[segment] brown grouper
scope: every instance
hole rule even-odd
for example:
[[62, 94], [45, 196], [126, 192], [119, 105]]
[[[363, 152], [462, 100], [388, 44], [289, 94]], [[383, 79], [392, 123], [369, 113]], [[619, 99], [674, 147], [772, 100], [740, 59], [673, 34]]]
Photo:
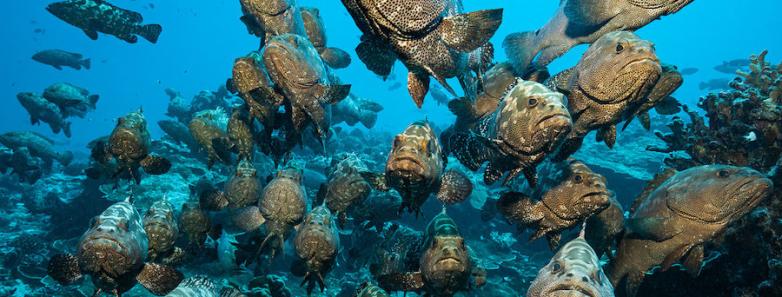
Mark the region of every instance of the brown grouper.
[[408, 90], [416, 104], [420, 108], [429, 89], [430, 75], [453, 94], [453, 90], [445, 80], [457, 76], [464, 84], [464, 75], [470, 70], [479, 70], [490, 62], [493, 52], [488, 42], [499, 27], [502, 19], [502, 9], [485, 10], [468, 13], [462, 13], [461, 1], [449, 0], [342, 0], [343, 3], [363, 34], [356, 50], [358, 56], [370, 71], [385, 78], [390, 74], [393, 65], [397, 59], [401, 60], [408, 69]]
[[428, 225], [424, 235], [419, 267], [419, 271], [386, 274], [378, 277], [379, 285], [389, 291], [410, 291], [423, 292], [428, 296], [453, 296], [458, 292], [464, 292], [483, 285], [485, 280], [485, 271], [476, 266], [464, 239], [454, 221], [443, 211], [432, 219]]
[[302, 285], [307, 284], [306, 289], [309, 295], [318, 283], [322, 293], [325, 287], [324, 275], [330, 270], [335, 262], [337, 254], [340, 249], [340, 244], [339, 235], [335, 220], [331, 212], [324, 204], [313, 209], [305, 218], [294, 239], [294, 246], [298, 259], [294, 265], [295, 270], [293, 272], [303, 277]]
[[384, 173], [377, 173], [363, 172], [362, 174], [374, 188], [383, 191], [395, 189], [403, 198], [399, 211], [406, 209], [418, 215], [422, 206], [432, 193], [437, 193], [437, 198], [444, 203], [453, 203], [460, 202], [467, 198], [472, 192], [472, 182], [462, 172], [455, 170], [444, 171], [446, 166], [441, 146], [431, 126], [425, 121], [418, 121], [411, 124], [401, 133], [395, 136], [387, 161]]
[[[478, 170], [484, 163], [488, 163], [484, 173], [484, 181], [488, 184], [494, 183], [507, 173], [506, 182], [516, 177], [519, 173], [523, 173], [531, 184], [535, 185], [537, 165], [558, 148], [572, 128], [572, 121], [561, 93], [554, 92], [537, 82], [518, 80], [501, 100], [495, 111], [480, 118], [474, 128], [462, 132], [455, 126], [441, 135], [445, 150], [452, 154], [464, 165], [471, 170]], [[456, 103], [449, 104], [458, 116], [465, 117], [471, 112], [456, 108]]]
[[579, 224], [591, 216], [607, 208], [614, 193], [606, 188], [606, 178], [594, 172], [582, 162], [570, 159], [562, 164], [554, 164], [546, 170], [540, 186], [535, 188], [531, 195], [518, 192], [510, 192], [503, 194], [497, 202], [497, 208], [508, 221], [519, 224], [521, 228], [530, 228], [535, 230], [530, 240], [534, 240], [546, 236], [552, 251], [558, 246], [562, 231]]
[[634, 212], [627, 221], [624, 236], [618, 246], [616, 258], [612, 261], [608, 270], [612, 282], [619, 292], [624, 291], [627, 296], [634, 296], [647, 271], [659, 264], [664, 271], [681, 260], [691, 275], [697, 276], [700, 272], [704, 257], [704, 244], [712, 241], [731, 224], [749, 212], [773, 191], [773, 183], [761, 173], [750, 168], [719, 165], [705, 165], [678, 172], [671, 170], [657, 176], [638, 197], [634, 207]]
[[599, 257], [582, 236], [572, 240], [563, 246], [552, 258], [550, 262], [539, 271], [537, 276], [530, 286], [527, 292], [526, 297], [614, 297], [614, 291], [612, 286], [601, 266]]
[[589, 47], [576, 66], [558, 74], [547, 81], [547, 86], [566, 95], [570, 113], [573, 118], [573, 128], [556, 156], [556, 160], [563, 160], [579, 149], [585, 136], [593, 130], [598, 130], [597, 138], [612, 147], [616, 140], [616, 125], [623, 120], [627, 120], [637, 113], [641, 106], [648, 100], [648, 96], [660, 78], [662, 70], [653, 45], [650, 41], [644, 40], [633, 33], [625, 31], [617, 31], [606, 34]]
[[148, 253], [148, 241], [147, 234], [143, 228], [141, 216], [129, 200], [113, 204], [92, 220], [91, 226], [82, 236], [78, 244], [78, 251], [76, 255], [64, 254], [55, 255], [49, 262], [48, 273], [53, 279], [63, 284], [70, 284], [82, 278], [84, 274], [90, 275], [96, 288], [95, 296], [99, 296], [101, 292], [107, 292], [118, 296], [129, 290], [138, 282], [153, 293], [157, 295], [164, 295], [176, 288], [183, 278], [182, 274], [170, 267], [146, 262]]
[[507, 36], [503, 43], [507, 55], [518, 74], [522, 75], [529, 70], [539, 67], [544, 67], [577, 45], [593, 43], [607, 33], [618, 30], [634, 31], [663, 16], [675, 13], [693, 1], [691, 0], [621, 0], [617, 1], [609, 0], [562, 0], [554, 17], [542, 28], [533, 32], [514, 33]]
[[104, 0], [67, 0], [49, 4], [45, 9], [58, 18], [82, 30], [91, 40], [97, 40], [99, 32], [111, 35], [129, 43], [136, 43], [139, 35], [140, 36], [152, 43], [156, 43], [162, 31], [162, 26], [158, 24], [150, 24], [142, 25], [143, 17], [140, 13], [118, 7]]
[[348, 96], [352, 86], [340, 83], [338, 79], [323, 62], [313, 44], [305, 37], [293, 34], [284, 34], [270, 38], [262, 53], [264, 65], [276, 87], [286, 99], [285, 106], [290, 115], [293, 127], [297, 133], [301, 133], [308, 124], [312, 124], [316, 135], [321, 142], [326, 137], [330, 127], [331, 105], [335, 104]]

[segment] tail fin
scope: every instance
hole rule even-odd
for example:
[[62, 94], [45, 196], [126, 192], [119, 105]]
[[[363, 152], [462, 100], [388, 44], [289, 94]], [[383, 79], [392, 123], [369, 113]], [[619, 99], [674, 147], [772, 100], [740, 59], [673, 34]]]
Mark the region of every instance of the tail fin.
[[703, 90], [707, 88], [708, 87], [706, 83], [704, 82], [700, 82], [699, 85], [699, 90]]
[[145, 39], [152, 43], [156, 43], [160, 34], [161, 34], [162, 30], [162, 26], [158, 24], [148, 24], [150, 25], [145, 25], [140, 27], [138, 34], [144, 38]]
[[330, 67], [336, 69], [346, 68], [351, 62], [351, 58], [349, 54], [343, 50], [338, 48], [333, 48], [329, 47], [324, 49], [320, 51], [320, 55], [324, 62]]
[[87, 58], [80, 61], [80, 63], [85, 69], [89, 70], [91, 67], [91, 59]]
[[65, 122], [62, 128], [65, 136], [69, 138], [70, 138], [72, 134], [71, 131], [71, 122]]
[[509, 220], [514, 221], [518, 221], [527, 224], [534, 220], [530, 215], [536, 203], [523, 193], [513, 192], [509, 192], [502, 195], [497, 202], [497, 208], [501, 214]]
[[59, 158], [58, 161], [64, 166], [68, 166], [72, 161], [74, 157], [73, 153], [71, 151], [68, 151], [61, 153]]
[[538, 46], [535, 43], [535, 32], [525, 32], [517, 33], [519, 32], [507, 35], [503, 42], [503, 49], [504, 47], [508, 59], [517, 74], [521, 74], [525, 73], [532, 63], [539, 50]]
[[95, 109], [96, 107], [96, 105], [99, 99], [99, 95], [95, 94], [88, 96], [88, 99], [92, 108]]
[[369, 129], [373, 128], [376, 123], [377, 119], [377, 113], [369, 111], [364, 111], [360, 117], [360, 121], [365, 127]]

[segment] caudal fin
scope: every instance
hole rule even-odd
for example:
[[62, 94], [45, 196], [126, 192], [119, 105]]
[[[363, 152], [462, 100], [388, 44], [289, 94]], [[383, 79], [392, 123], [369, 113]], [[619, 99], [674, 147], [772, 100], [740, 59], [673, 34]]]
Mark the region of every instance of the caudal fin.
[[351, 58], [349, 54], [343, 50], [338, 48], [326, 48], [320, 51], [320, 55], [324, 62], [330, 67], [336, 69], [340, 69], [349, 66], [351, 62]]
[[377, 113], [369, 111], [363, 111], [360, 117], [360, 121], [365, 127], [369, 129], [373, 128], [376, 123], [377, 119]]
[[503, 42], [503, 47], [505, 50], [507, 58], [513, 67], [516, 74], [524, 74], [531, 64], [533, 60], [540, 50], [535, 43], [535, 32], [518, 32], [507, 35]]
[[65, 122], [62, 128], [63, 130], [64, 135], [69, 138], [70, 138], [72, 134], [71, 131], [71, 122]]
[[145, 39], [152, 43], [156, 43], [160, 34], [161, 34], [162, 30], [162, 26], [158, 24], [148, 24], [150, 25], [145, 25], [140, 27], [138, 34], [144, 38]]
[[88, 99], [92, 108], [95, 109], [96, 107], [96, 105], [99, 99], [99, 95], [95, 94], [88, 96]]
[[87, 58], [80, 61], [80, 63], [85, 69], [89, 70], [91, 67], [91, 59]]
[[73, 153], [71, 151], [68, 151], [60, 153], [58, 160], [58, 162], [62, 164], [64, 166], [68, 166], [72, 161], [74, 157]]

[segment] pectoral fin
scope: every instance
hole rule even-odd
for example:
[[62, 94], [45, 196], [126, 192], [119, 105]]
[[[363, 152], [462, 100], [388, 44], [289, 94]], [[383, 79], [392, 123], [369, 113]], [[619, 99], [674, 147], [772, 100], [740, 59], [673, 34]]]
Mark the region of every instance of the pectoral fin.
[[[578, 1], [566, 1], [563, 10], [568, 19], [568, 21], [572, 23], [569, 27], [573, 27], [587, 29], [602, 25], [620, 12], [621, 8], [622, 7], [610, 1], [594, 0], [582, 0]], [[631, 0], [631, 2], [638, 1], [636, 0]]]
[[83, 29], [84, 33], [92, 40], [97, 40], [98, 38], [98, 36], [97, 31], [96, 31], [92, 29]]
[[359, 44], [355, 49], [359, 58], [366, 66], [369, 70], [385, 79], [391, 72], [393, 66], [397, 58], [396, 54], [382, 41], [368, 35], [363, 35]]
[[389, 190], [389, 186], [388, 186], [385, 174], [381, 173], [367, 172], [360, 172], [359, 174], [376, 190], [385, 192]]
[[681, 259], [683, 259], [688, 252], [693, 246], [691, 245], [682, 245], [674, 250], [674, 251], [667, 255], [661, 264], [662, 271], [666, 271]]
[[170, 161], [165, 158], [158, 156], [149, 155], [140, 162], [142, 167], [146, 173], [154, 175], [158, 175], [165, 174], [170, 169], [172, 165]]
[[424, 287], [423, 275], [419, 272], [412, 272], [410, 273], [395, 273], [383, 275], [377, 278], [379, 285], [384, 289], [388, 291], [415, 291], [420, 289]]
[[450, 169], [442, 176], [440, 189], [437, 194], [437, 199], [446, 204], [455, 204], [464, 201], [472, 193], [473, 185], [469, 178], [463, 173], [457, 170]]
[[350, 94], [351, 84], [335, 84], [333, 85], [327, 85], [319, 86], [323, 89], [321, 92], [322, 96], [319, 101], [323, 103], [331, 104], [335, 104], [344, 99]]
[[53, 279], [62, 284], [70, 284], [82, 278], [82, 274], [80, 268], [78, 259], [76, 256], [69, 254], [57, 254], [50, 259], [47, 270], [48, 275]]
[[634, 238], [650, 240], [661, 242], [671, 238], [683, 232], [682, 227], [675, 224], [670, 218], [660, 217], [646, 217], [644, 218], [631, 218], [626, 221], [625, 226], [626, 235], [631, 238]]
[[601, 141], [606, 143], [606, 144], [609, 148], [613, 148], [616, 142], [616, 139], [617, 129], [615, 125], [611, 125], [611, 126], [600, 129], [596, 135], [598, 143], [599, 142]]
[[439, 28], [442, 35], [442, 40], [451, 48], [464, 52], [470, 52], [486, 44], [498, 29], [502, 21], [503, 9], [493, 9], [491, 10], [484, 10], [463, 14], [447, 17], [442, 22]]
[[140, 273], [136, 276], [136, 280], [149, 291], [156, 295], [162, 296], [175, 289], [184, 278], [180, 272], [169, 266], [152, 263], [146, 263]]
[[430, 80], [429, 75], [422, 71], [410, 71], [408, 74], [408, 90], [411, 96], [419, 109], [422, 107], [426, 94], [428, 93]]
[[697, 245], [691, 248], [685, 259], [683, 264], [687, 269], [688, 273], [693, 277], [697, 277], [701, 272], [704, 256], [704, 248], [702, 244], [701, 245]]

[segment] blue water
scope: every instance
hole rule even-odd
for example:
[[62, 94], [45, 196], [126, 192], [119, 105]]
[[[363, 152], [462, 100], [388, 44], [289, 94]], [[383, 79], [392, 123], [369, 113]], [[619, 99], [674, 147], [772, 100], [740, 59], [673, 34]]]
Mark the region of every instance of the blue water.
[[[0, 28], [0, 38], [3, 42], [3, 65], [0, 69], [0, 94], [6, 103], [0, 114], [0, 131], [31, 130], [51, 136], [68, 149], [83, 150], [89, 140], [109, 133], [115, 119], [142, 105], [150, 124], [163, 118], [168, 100], [163, 90], [169, 87], [179, 90], [187, 99], [201, 90], [214, 90], [229, 77], [233, 60], [257, 48], [258, 39], [248, 34], [239, 19], [241, 13], [239, 0], [144, 1], [113, 1], [119, 6], [141, 12], [147, 23], [161, 23], [164, 29], [157, 45], [141, 40], [136, 44], [128, 44], [111, 36], [101, 34], [97, 41], [90, 40], [82, 31], [59, 20], [44, 9], [50, 1], [28, 0], [24, 1], [6, 1], [1, 12], [3, 24]], [[654, 22], [638, 31], [639, 36], [654, 41], [661, 61], [683, 67], [697, 67], [701, 71], [685, 78], [685, 83], [674, 96], [685, 102], [694, 103], [703, 94], [697, 87], [699, 82], [718, 77], [730, 77], [715, 71], [711, 68], [725, 60], [748, 57], [765, 49], [769, 50], [769, 60], [775, 61], [782, 57], [782, 36], [778, 30], [782, 25], [778, 12], [782, 9], [782, 2], [774, 0], [732, 1], [722, 0], [700, 0], [691, 4], [678, 13]], [[429, 99], [421, 110], [416, 108], [404, 87], [389, 92], [390, 81], [385, 82], [369, 72], [352, 51], [358, 43], [359, 31], [339, 1], [299, 0], [298, 5], [318, 7], [327, 27], [329, 45], [347, 50], [354, 60], [348, 68], [335, 71], [346, 82], [351, 83], [355, 94], [375, 99], [384, 105], [376, 129], [398, 132], [412, 121], [425, 118], [444, 125], [453, 119], [448, 109]], [[16, 93], [24, 91], [39, 92], [52, 83], [62, 81], [74, 83], [102, 96], [97, 111], [89, 114], [87, 119], [72, 118], [74, 135], [71, 139], [52, 134], [47, 126], [30, 126], [26, 111], [14, 100]], [[505, 9], [503, 23], [491, 42], [497, 45], [496, 60], [504, 61], [504, 53], [499, 46], [505, 36], [511, 32], [533, 30], [543, 25], [553, 14], [558, 2], [550, 0], [500, 1], [468, 1], [464, 3], [466, 11], [501, 7]], [[29, 59], [37, 50], [56, 48], [81, 53], [93, 60], [93, 69], [86, 71], [65, 70], [59, 71]], [[550, 66], [553, 72], [573, 66], [586, 46], [580, 46]], [[405, 82], [406, 68], [397, 62], [394, 71], [398, 81]], [[154, 138], [162, 133], [156, 125], [149, 125]], [[32, 32], [38, 28], [46, 30], [42, 35]], [[154, 3], [154, 9], [149, 9], [149, 3]]]

